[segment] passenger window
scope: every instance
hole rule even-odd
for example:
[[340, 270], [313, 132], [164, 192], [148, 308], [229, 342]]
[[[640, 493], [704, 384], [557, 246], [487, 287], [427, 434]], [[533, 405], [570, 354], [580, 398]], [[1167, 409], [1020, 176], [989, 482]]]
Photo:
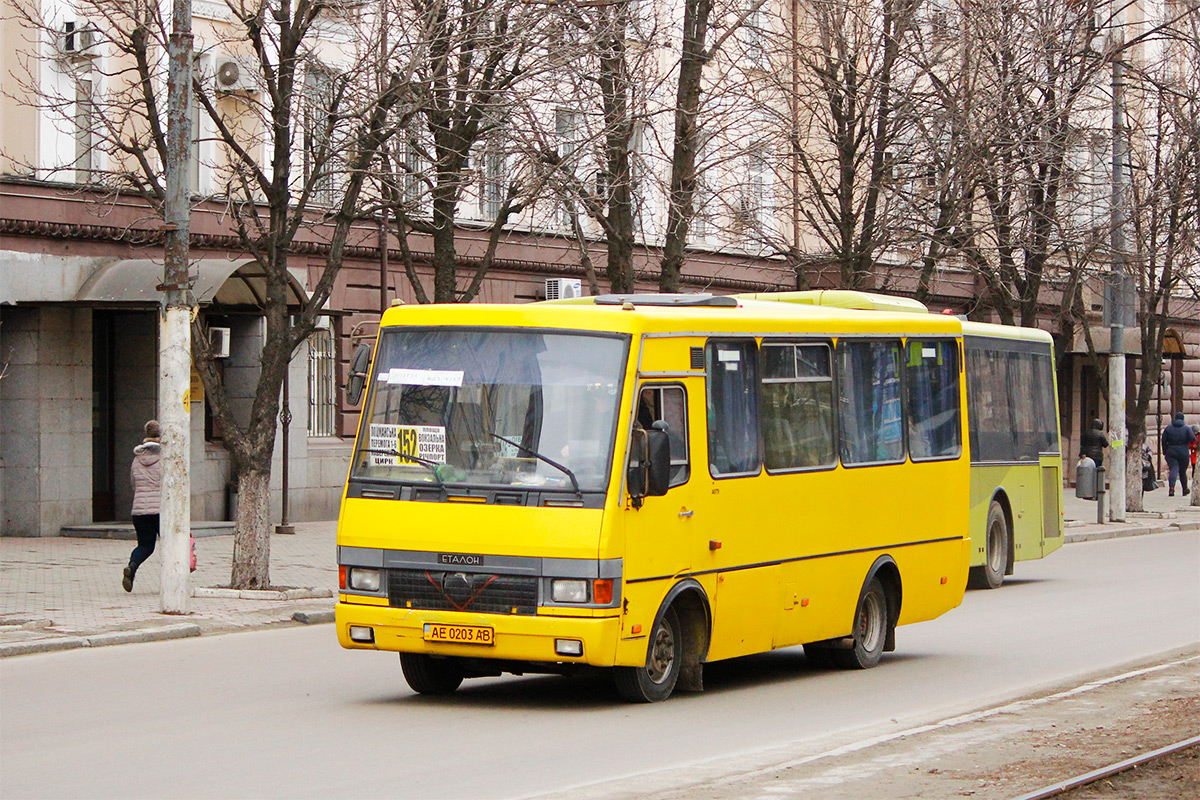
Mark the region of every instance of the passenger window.
[[671, 459], [670, 486], [685, 484], [690, 476], [690, 459], [687, 417], [686, 391], [681, 385], [645, 386], [640, 392], [637, 419], [642, 427], [649, 429], [658, 421], [664, 422], [670, 443]]
[[910, 340], [907, 344], [906, 376], [906, 405], [908, 420], [909, 452], [914, 461], [956, 458], [961, 452], [961, 436], [958, 351], [956, 342], [947, 340], [931, 341]]
[[756, 341], [709, 342], [706, 349], [708, 439], [710, 471], [715, 476], [753, 475], [761, 470], [761, 459], [759, 451], [758, 366]]
[[900, 346], [898, 342], [842, 340], [837, 345], [838, 358], [840, 445], [842, 464], [848, 465], [901, 462], [904, 458], [900, 376]]
[[763, 344], [762, 351], [762, 427], [765, 464], [768, 470], [775, 471], [832, 466], [837, 461], [834, 449], [833, 385], [830, 349], [826, 344]]

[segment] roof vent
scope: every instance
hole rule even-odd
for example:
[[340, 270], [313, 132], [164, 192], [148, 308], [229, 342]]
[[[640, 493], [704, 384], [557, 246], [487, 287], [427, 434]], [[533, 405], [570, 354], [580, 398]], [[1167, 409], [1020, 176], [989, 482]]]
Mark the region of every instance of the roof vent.
[[738, 301], [733, 297], [708, 294], [610, 294], [596, 297], [594, 301], [597, 305], [623, 305], [628, 302], [636, 306], [712, 307], [738, 307]]

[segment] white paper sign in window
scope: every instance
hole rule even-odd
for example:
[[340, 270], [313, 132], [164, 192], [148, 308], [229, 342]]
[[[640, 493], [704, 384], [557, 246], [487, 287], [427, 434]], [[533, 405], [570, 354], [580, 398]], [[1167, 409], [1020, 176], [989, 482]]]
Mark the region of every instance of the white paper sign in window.
[[464, 372], [460, 370], [432, 370], [393, 368], [387, 374], [387, 382], [391, 385], [401, 384], [406, 385], [456, 387], [461, 387], [464, 379]]

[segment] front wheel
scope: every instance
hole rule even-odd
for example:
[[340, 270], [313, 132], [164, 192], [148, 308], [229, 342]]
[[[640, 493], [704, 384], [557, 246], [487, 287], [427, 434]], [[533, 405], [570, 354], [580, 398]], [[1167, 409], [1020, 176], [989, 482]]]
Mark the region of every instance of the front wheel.
[[877, 578], [872, 578], [862, 595], [856, 612], [853, 631], [853, 647], [846, 649], [835, 649], [830, 652], [838, 666], [844, 669], [865, 669], [874, 667], [879, 663], [886, 643], [888, 630], [888, 606], [887, 597], [882, 585]]
[[434, 695], [441, 695], [453, 693], [463, 681], [464, 675], [457, 663], [449, 659], [436, 659], [428, 655], [416, 653], [400, 653], [399, 656], [404, 677], [411, 688], [419, 694]]
[[982, 566], [972, 567], [970, 575], [971, 588], [990, 589], [998, 589], [1003, 584], [1008, 561], [1009, 535], [1007, 520], [1002, 505], [997, 501], [993, 500], [989, 509], [987, 521], [985, 551], [985, 562]]
[[630, 702], [656, 702], [664, 700], [672, 693], [679, 676], [682, 659], [682, 646], [681, 631], [677, 616], [672, 608], [668, 608], [655, 625], [650, 637], [645, 667], [617, 667], [615, 675], [616, 687], [621, 698]]

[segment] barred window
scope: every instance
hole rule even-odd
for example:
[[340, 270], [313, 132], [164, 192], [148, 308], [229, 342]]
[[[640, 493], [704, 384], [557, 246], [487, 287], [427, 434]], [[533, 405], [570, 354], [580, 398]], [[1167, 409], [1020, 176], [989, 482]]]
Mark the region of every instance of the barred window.
[[316, 330], [309, 339], [309, 404], [308, 437], [327, 437], [336, 435], [335, 353], [332, 336], [330, 330]]

